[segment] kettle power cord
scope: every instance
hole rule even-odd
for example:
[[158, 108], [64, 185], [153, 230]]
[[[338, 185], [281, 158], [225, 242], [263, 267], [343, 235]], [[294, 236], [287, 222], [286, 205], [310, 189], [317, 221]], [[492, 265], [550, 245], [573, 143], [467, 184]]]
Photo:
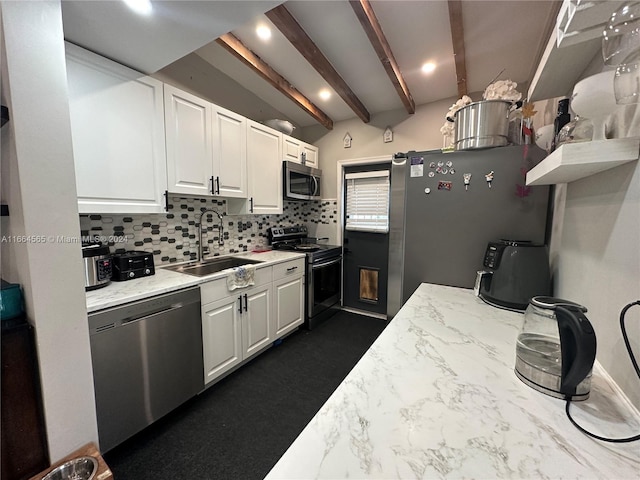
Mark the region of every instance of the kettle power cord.
[[[615, 443], [625, 443], [640, 440], [640, 434], [630, 437], [613, 439], [600, 436], [588, 431], [581, 426], [577, 424], [570, 414], [570, 406], [571, 400], [567, 399], [565, 409], [567, 416], [573, 425], [584, 434], [601, 441]], [[640, 368], [636, 360], [631, 347], [626, 330], [625, 323], [625, 315], [630, 308], [634, 306], [640, 306], [640, 300], [627, 304], [622, 310], [620, 316], [620, 323], [623, 339], [627, 350], [636, 373], [640, 380]]]

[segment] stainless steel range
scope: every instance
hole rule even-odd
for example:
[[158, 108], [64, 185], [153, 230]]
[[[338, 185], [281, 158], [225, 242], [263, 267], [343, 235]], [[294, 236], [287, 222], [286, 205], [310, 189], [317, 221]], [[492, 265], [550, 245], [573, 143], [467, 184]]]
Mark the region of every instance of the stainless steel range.
[[274, 250], [283, 250], [296, 251], [306, 254], [305, 326], [310, 329], [335, 314], [340, 307], [341, 294], [342, 262], [342, 246], [320, 244], [308, 237], [307, 227], [303, 226], [279, 227], [271, 227], [268, 231], [268, 240]]

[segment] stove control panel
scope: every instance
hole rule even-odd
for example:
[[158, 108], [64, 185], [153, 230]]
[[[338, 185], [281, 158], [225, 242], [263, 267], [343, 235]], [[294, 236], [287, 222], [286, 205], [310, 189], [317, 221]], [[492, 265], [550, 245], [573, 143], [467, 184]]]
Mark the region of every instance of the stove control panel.
[[299, 239], [307, 237], [308, 231], [306, 226], [300, 225], [301, 226], [278, 227], [271, 227], [268, 231], [268, 235], [270, 243], [274, 240], [280, 240]]

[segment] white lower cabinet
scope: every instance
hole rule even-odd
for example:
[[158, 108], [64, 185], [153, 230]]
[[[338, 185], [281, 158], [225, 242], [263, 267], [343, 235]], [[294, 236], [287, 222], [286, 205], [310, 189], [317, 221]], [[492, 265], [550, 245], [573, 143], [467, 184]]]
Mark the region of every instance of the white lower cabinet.
[[242, 340], [243, 359], [247, 359], [269, 345], [274, 339], [274, 334], [271, 323], [272, 311], [272, 289], [270, 284], [265, 286], [254, 288], [242, 293], [241, 297], [243, 304], [243, 312], [241, 316], [242, 330]]
[[228, 291], [226, 278], [221, 278], [201, 285], [204, 374], [205, 385], [209, 383], [271, 345], [275, 340], [292, 331], [303, 323], [304, 307], [304, 259], [297, 259], [267, 267], [256, 269], [254, 286]]
[[304, 322], [304, 259], [301, 260], [291, 261], [274, 266], [274, 280], [273, 284], [274, 300], [274, 330], [277, 338], [295, 329]]
[[203, 349], [205, 384], [211, 381], [235, 366], [242, 361], [242, 337], [238, 296], [234, 295], [212, 303], [202, 306]]

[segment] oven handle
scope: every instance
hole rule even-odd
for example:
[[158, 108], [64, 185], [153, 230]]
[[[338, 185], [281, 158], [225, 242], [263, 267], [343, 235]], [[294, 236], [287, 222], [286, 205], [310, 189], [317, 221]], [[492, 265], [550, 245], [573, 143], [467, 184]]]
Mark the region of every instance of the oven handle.
[[314, 270], [335, 264], [341, 262], [342, 258], [341, 256], [323, 263], [311, 264], [312, 265], [312, 269]]

